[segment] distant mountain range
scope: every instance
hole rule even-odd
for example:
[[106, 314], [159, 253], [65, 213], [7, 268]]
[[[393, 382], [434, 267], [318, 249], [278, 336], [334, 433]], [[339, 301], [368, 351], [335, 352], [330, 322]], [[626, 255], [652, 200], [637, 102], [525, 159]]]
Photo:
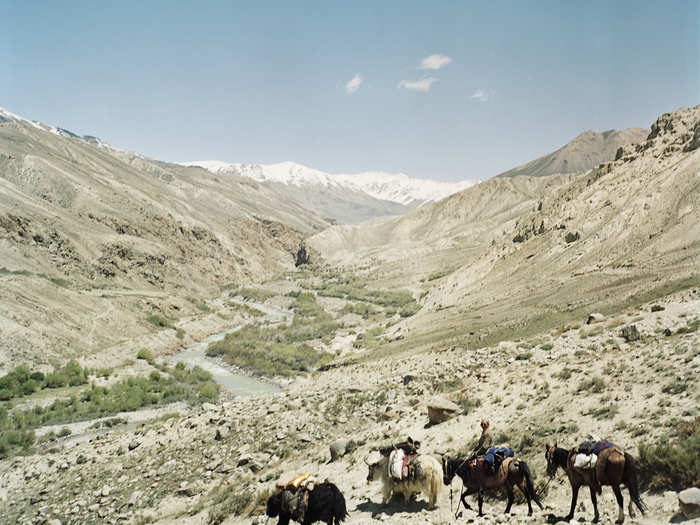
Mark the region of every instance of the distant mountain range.
[[239, 164], [216, 161], [194, 161], [179, 163], [186, 166], [198, 166], [218, 174], [228, 173], [250, 178], [261, 183], [275, 185], [287, 192], [290, 196], [304, 203], [316, 212], [342, 223], [355, 223], [383, 215], [398, 215], [429, 202], [434, 202], [474, 185], [478, 181], [464, 181], [453, 183], [409, 178], [406, 174], [394, 174], [383, 172], [368, 172], [352, 175], [327, 173], [292, 162], [284, 162], [270, 165], [254, 164]]
[[635, 128], [630, 128], [621, 131], [611, 130], [602, 132], [586, 131], [556, 151], [514, 168], [498, 175], [500, 177], [510, 177], [522, 175], [539, 177], [555, 174], [581, 173], [595, 167], [601, 163], [614, 160], [617, 150], [622, 146], [633, 143], [643, 142], [649, 133], [649, 129]]

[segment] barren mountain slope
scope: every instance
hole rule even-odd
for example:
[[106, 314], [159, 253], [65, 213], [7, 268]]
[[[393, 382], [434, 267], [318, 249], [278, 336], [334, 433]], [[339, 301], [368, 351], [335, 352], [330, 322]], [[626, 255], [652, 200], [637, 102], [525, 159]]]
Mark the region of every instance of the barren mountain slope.
[[544, 176], [559, 173], [581, 173], [590, 169], [603, 162], [613, 161], [620, 146], [644, 141], [650, 131], [639, 128], [630, 128], [622, 131], [610, 130], [603, 132], [586, 131], [561, 148], [549, 154], [500, 174], [499, 177], [510, 177], [523, 175], [532, 176]]
[[194, 308], [184, 297], [202, 297], [218, 292], [223, 285], [262, 280], [293, 264], [292, 255], [302, 238], [327, 226], [325, 221], [292, 200], [250, 180], [232, 175], [215, 175], [204, 170], [155, 162], [140, 156], [93, 145], [81, 138], [49, 131], [25, 121], [4, 119], [0, 124], [0, 328], [0, 361], [2, 369], [27, 361], [44, 361], [97, 351], [120, 340], [153, 330], [145, 321], [149, 314], [178, 316]]
[[627, 304], [662, 295], [698, 280], [700, 247], [700, 189], [698, 139], [693, 135], [700, 121], [700, 106], [663, 115], [653, 127], [648, 142], [625, 147], [621, 158], [578, 176], [500, 178], [488, 181], [445, 200], [396, 219], [356, 227], [332, 228], [312, 238], [312, 244], [331, 260], [349, 264], [370, 261], [369, 274], [386, 286], [412, 284], [424, 307], [420, 313], [397, 328], [395, 336], [400, 339], [411, 333], [400, 345], [408, 348], [451, 337], [473, 339], [497, 336], [503, 332], [540, 329], [595, 310], [615, 311]]

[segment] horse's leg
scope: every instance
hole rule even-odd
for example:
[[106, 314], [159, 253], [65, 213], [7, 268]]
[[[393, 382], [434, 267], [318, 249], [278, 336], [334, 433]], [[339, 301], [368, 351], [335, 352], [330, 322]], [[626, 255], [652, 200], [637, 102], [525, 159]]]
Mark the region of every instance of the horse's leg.
[[514, 500], [513, 486], [510, 482], [506, 482], [505, 487], [506, 485], [507, 497], [507, 505], [505, 510], [505, 514], [509, 514], [511, 509], [512, 504]]
[[483, 488], [481, 484], [480, 484], [478, 488], [478, 514], [479, 516], [483, 516], [482, 508], [483, 504]]
[[518, 486], [520, 490], [523, 494], [525, 496], [528, 508], [528, 516], [532, 515], [533, 509], [532, 511], [532, 506], [530, 494], [528, 490], [527, 489], [527, 482], [523, 479], [520, 484]]
[[589, 486], [591, 497], [592, 503], [594, 507], [594, 517], [593, 522], [596, 523], [599, 521], [599, 514], [597, 506], [597, 499], [596, 495], [597, 489], [597, 485], [593, 483], [592, 482]]
[[578, 493], [580, 485], [578, 484], [572, 484], [572, 498], [571, 502], [570, 511], [566, 518], [567, 521], [573, 520], [575, 507], [576, 506]]
[[471, 489], [471, 487], [467, 487], [462, 493], [460, 498], [466, 510], [472, 510], [469, 504], [468, 504], [466, 500], [466, 496], [473, 493]]
[[612, 485], [612, 489], [615, 495], [618, 504], [619, 510], [618, 518], [615, 523], [620, 524], [624, 523], [624, 510], [623, 497], [619, 485]]

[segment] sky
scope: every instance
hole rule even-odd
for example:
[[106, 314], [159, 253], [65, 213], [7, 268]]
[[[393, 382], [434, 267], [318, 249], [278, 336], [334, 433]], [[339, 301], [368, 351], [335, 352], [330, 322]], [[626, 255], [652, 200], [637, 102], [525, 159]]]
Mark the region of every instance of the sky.
[[23, 117], [101, 138], [115, 146], [167, 161], [217, 160], [250, 163], [293, 161], [334, 174], [368, 171], [402, 172], [412, 177], [450, 181], [487, 178], [559, 148], [583, 131], [648, 127], [661, 113], [700, 104], [700, 1], [646, 2], [530, 2], [298, 1], [204, 2], [168, 0], [104, 2], [6, 0], [0, 4], [0, 106]]

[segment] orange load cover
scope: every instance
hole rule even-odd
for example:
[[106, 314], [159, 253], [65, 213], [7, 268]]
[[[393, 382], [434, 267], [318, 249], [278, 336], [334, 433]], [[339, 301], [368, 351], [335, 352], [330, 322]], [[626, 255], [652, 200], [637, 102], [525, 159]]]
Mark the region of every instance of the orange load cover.
[[297, 473], [293, 475], [288, 475], [290, 474], [280, 476], [276, 484], [278, 488], [283, 488], [292, 487], [296, 489], [306, 480], [310, 477], [310, 473]]

